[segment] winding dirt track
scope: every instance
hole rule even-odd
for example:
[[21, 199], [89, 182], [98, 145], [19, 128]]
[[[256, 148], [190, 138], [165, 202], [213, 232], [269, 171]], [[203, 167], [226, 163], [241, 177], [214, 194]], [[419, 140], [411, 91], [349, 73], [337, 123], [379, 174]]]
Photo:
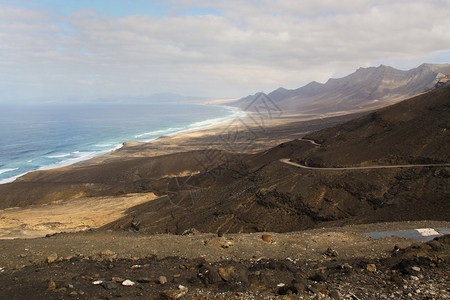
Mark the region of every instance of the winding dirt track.
[[[280, 162], [297, 167], [305, 169], [319, 170], [328, 171], [353, 170], [358, 170], [379, 169], [402, 168], [410, 168], [431, 167], [450, 167], [450, 164], [419, 164], [397, 165], [374, 166], [356, 167], [339, 167], [335, 168], [327, 167], [312, 167], [300, 164], [293, 162], [288, 158], [280, 159]], [[322, 146], [313, 140], [306, 139], [302, 139], [302, 140], [310, 143], [316, 146]]]

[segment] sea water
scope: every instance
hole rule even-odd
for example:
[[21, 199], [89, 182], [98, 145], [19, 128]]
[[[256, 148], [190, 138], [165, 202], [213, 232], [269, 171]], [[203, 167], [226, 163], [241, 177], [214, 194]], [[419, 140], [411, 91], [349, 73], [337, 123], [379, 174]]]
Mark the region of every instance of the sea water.
[[111, 104], [78, 104], [0, 105], [0, 184], [11, 182], [28, 172], [62, 167], [112, 151], [121, 147], [124, 141], [140, 141], [147, 142], [164, 135], [170, 135], [180, 132], [193, 130], [221, 123], [238, 117], [243, 113], [232, 107], [179, 103], [112, 104]]

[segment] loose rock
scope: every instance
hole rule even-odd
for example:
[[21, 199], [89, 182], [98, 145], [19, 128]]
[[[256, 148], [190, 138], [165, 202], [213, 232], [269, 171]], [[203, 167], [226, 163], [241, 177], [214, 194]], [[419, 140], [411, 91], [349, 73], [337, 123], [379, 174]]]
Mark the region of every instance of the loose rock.
[[58, 258], [58, 257], [56, 253], [53, 253], [49, 255], [46, 260], [48, 264], [55, 262]]
[[128, 280], [124, 280], [122, 283], [123, 286], [134, 286], [136, 283], [132, 281], [127, 279]]
[[95, 281], [91, 283], [94, 285], [100, 285], [106, 280], [104, 278], [100, 278]]
[[159, 284], [166, 284], [167, 282], [167, 278], [164, 276], [159, 276], [158, 281]]
[[143, 267], [140, 265], [134, 265], [129, 268], [132, 270], [139, 269]]
[[78, 295], [79, 294], [75, 291], [73, 291], [69, 293], [69, 296], [72, 297], [77, 297]]
[[268, 234], [263, 234], [262, 236], [262, 240], [267, 243], [271, 243], [272, 239], [272, 235]]
[[48, 290], [55, 290], [56, 288], [56, 284], [51, 278], [49, 281]]
[[371, 272], [375, 272], [377, 269], [375, 264], [368, 264], [366, 268], [367, 270]]
[[114, 281], [106, 281], [102, 284], [103, 286], [106, 290], [108, 290], [114, 289], [118, 288], [118, 284]]
[[138, 279], [137, 278], [137, 282], [142, 283], [149, 283], [151, 282], [150, 278], [146, 277], [142, 277]]
[[178, 288], [178, 290], [166, 290], [161, 293], [162, 300], [163, 299], [175, 300], [180, 299], [188, 293], [188, 288], [184, 286], [180, 285]]
[[225, 281], [229, 281], [234, 272], [234, 268], [232, 267], [228, 267], [230, 268], [219, 268], [218, 272], [221, 278]]

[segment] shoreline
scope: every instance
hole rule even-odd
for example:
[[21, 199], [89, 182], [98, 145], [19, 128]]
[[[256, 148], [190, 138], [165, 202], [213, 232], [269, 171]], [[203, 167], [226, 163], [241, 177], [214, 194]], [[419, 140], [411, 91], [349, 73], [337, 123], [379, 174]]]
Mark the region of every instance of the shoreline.
[[[112, 158], [126, 158], [130, 154], [129, 147], [133, 148], [132, 152], [140, 152], [135, 150], [140, 147], [151, 148], [154, 153], [149, 153], [137, 155], [135, 153], [130, 157], [142, 157], [155, 156], [185, 151], [206, 149], [203, 147], [173, 149], [160, 151], [157, 147], [145, 147], [145, 145], [163, 145], [167, 146], [162, 140], [173, 139], [175, 143], [184, 142], [189, 139], [208, 135], [212, 136], [216, 136], [221, 133], [230, 133], [222, 131], [224, 128], [233, 131], [241, 131], [246, 129], [250, 131], [259, 130], [263, 133], [268, 128], [273, 128], [279, 126], [287, 126], [294, 123], [337, 118], [368, 113], [373, 110], [376, 110], [385, 106], [383, 105], [369, 109], [362, 109], [350, 111], [342, 111], [331, 113], [316, 115], [279, 111], [279, 116], [275, 117], [271, 116], [268, 118], [261, 113], [242, 110], [241, 108], [213, 102], [214, 103], [191, 103], [191, 104], [203, 106], [213, 106], [225, 108], [232, 112], [229, 116], [207, 119], [203, 121], [193, 122], [172, 132], [163, 133], [175, 128], [163, 129], [136, 134], [131, 135], [138, 139], [143, 136], [156, 132], [160, 132], [162, 134], [153, 138], [141, 141], [131, 138], [117, 144], [113, 143], [114, 147], [109, 149], [97, 151], [71, 151], [67, 156], [77, 153], [87, 153], [79, 157], [74, 157], [47, 165], [42, 166], [37, 169], [28, 171], [6, 178], [0, 179], [0, 185], [11, 183], [24, 176], [31, 173], [68, 167], [76, 167], [97, 164]], [[266, 147], [259, 147], [248, 153], [252, 153], [277, 145], [271, 143]], [[290, 140], [281, 138], [277, 140], [280, 143]], [[5, 168], [8, 172], [10, 168]]]
[[[237, 119], [246, 117], [247, 113], [236, 107], [225, 105], [210, 104], [212, 105], [196, 103], [192, 105], [210, 106], [214, 106], [228, 109], [231, 113], [230, 115], [222, 117], [206, 119], [206, 120], [193, 122], [181, 128], [174, 128], [179, 130], [160, 135], [152, 139], [141, 141], [137, 141], [132, 139], [128, 139], [118, 144], [115, 144], [113, 148], [97, 151], [90, 151], [86, 154], [79, 157], [73, 157], [57, 162], [42, 166], [37, 169], [25, 172], [6, 178], [0, 179], [0, 185], [11, 183], [24, 176], [30, 173], [35, 172], [58, 169], [61, 168], [77, 166], [89, 161], [115, 152], [121, 149], [130, 143], [137, 144], [144, 144], [151, 143], [163, 137], [172, 136], [193, 132], [200, 131], [217, 126], [232, 122]], [[161, 129], [133, 135], [134, 139], [145, 136], [155, 132], [159, 132], [163, 133], [174, 129], [170, 127], [166, 129]], [[1, 174], [20, 169], [18, 168], [5, 168]], [[69, 156], [80, 151], [73, 151], [61, 157]], [[55, 154], [52, 158], [57, 158]]]

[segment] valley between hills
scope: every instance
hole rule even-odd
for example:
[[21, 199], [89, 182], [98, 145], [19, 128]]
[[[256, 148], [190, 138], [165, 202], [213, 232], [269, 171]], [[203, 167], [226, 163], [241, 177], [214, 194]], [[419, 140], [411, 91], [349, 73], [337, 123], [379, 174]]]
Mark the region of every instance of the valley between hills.
[[[150, 143], [126, 142], [123, 148], [109, 154], [65, 168], [30, 173], [9, 184], [0, 185], [0, 279], [1, 299], [22, 299], [34, 296], [43, 299], [114, 299], [275, 299], [448, 299], [450, 276], [449, 257], [450, 241], [447, 235], [423, 244], [401, 236], [376, 239], [365, 236], [366, 232], [426, 228], [450, 228], [450, 137], [450, 85], [446, 84], [448, 65], [423, 65], [411, 71], [400, 71], [387, 67], [361, 69], [345, 78], [332, 80], [322, 85], [315, 83], [293, 91], [280, 89], [268, 95], [258, 94], [241, 99], [233, 104], [248, 112], [246, 117], [211, 128], [158, 139]], [[326, 101], [334, 89], [342, 99], [332, 108]]]

